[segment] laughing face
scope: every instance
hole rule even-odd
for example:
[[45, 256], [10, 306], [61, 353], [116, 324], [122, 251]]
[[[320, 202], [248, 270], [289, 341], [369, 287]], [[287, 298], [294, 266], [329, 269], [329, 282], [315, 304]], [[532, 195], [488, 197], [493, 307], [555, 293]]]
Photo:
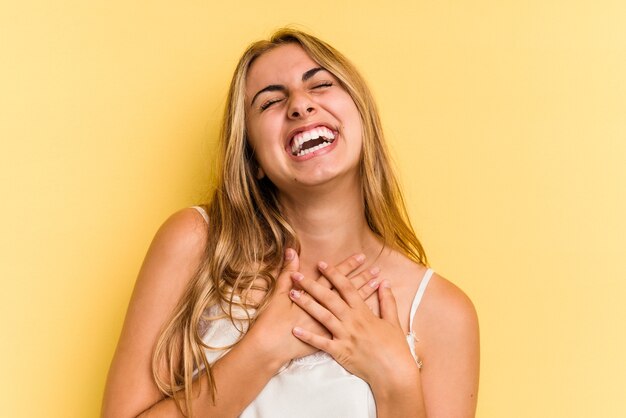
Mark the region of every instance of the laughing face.
[[351, 97], [334, 76], [317, 63], [297, 44], [287, 44], [276, 47], [257, 58], [250, 67], [246, 82], [246, 127], [248, 139], [260, 168], [259, 176], [266, 175], [282, 192], [302, 186], [314, 186], [345, 178], [356, 178], [362, 146], [362, 131], [359, 113]]

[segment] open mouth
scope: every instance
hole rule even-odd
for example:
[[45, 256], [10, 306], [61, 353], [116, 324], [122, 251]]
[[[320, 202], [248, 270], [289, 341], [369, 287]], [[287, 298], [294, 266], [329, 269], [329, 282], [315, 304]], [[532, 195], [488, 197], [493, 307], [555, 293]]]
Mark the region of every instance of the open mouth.
[[319, 126], [296, 134], [291, 141], [291, 151], [293, 156], [303, 156], [331, 145], [335, 138], [335, 132], [324, 126]]

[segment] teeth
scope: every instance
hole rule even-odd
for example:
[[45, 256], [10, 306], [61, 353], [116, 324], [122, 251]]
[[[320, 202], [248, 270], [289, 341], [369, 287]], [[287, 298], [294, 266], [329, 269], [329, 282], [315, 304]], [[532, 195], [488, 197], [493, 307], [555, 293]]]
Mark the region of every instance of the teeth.
[[296, 155], [299, 156], [303, 156], [309, 154], [318, 150], [326, 147], [330, 145], [332, 143], [326, 142], [322, 143], [324, 144], [320, 144], [314, 147], [310, 148], [306, 150], [302, 150]]
[[313, 152], [330, 144], [326, 142], [317, 146], [304, 151], [301, 150], [303, 144], [308, 141], [314, 139], [318, 139], [319, 137], [323, 137], [331, 142], [335, 137], [334, 133], [326, 127], [322, 126], [310, 130], [298, 133], [294, 137], [293, 142], [291, 150], [292, 154], [303, 155]]

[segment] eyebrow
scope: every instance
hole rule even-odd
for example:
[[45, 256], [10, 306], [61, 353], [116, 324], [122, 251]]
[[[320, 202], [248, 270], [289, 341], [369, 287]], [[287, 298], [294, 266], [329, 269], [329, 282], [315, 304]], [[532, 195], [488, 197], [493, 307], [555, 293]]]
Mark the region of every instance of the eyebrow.
[[[283, 85], [272, 84], [274, 85], [269, 85], [258, 91], [254, 96], [250, 104], [252, 106], [259, 95], [265, 92], [269, 92], [276, 91], [286, 92], [287, 88]], [[314, 75], [320, 71], [328, 71], [321, 67], [316, 67], [306, 71], [302, 76], [302, 82], [306, 81], [313, 77]]]

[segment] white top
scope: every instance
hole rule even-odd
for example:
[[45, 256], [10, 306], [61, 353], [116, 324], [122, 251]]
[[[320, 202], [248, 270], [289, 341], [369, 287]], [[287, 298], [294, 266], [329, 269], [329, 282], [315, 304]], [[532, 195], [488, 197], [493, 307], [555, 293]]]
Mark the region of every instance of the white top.
[[[242, 418], [320, 418], [356, 418], [376, 418], [376, 408], [374, 398], [369, 385], [363, 380], [347, 371], [329, 355], [323, 351], [294, 360], [289, 364], [282, 367], [240, 416]], [[209, 324], [203, 340], [212, 347], [223, 347], [233, 344], [245, 333], [247, 325], [246, 314], [242, 309], [233, 306], [233, 314], [236, 326], [227, 318], [217, 319]], [[422, 279], [411, 305], [409, 333], [407, 339], [411, 352], [421, 368], [421, 362], [417, 358], [415, 352], [415, 339], [413, 331], [413, 319], [433, 272], [429, 268]], [[228, 351], [227, 350], [206, 350], [207, 359], [211, 365]], [[209, 307], [209, 315], [214, 316], [221, 314], [219, 306]], [[201, 207], [193, 206], [206, 218], [206, 214]]]

